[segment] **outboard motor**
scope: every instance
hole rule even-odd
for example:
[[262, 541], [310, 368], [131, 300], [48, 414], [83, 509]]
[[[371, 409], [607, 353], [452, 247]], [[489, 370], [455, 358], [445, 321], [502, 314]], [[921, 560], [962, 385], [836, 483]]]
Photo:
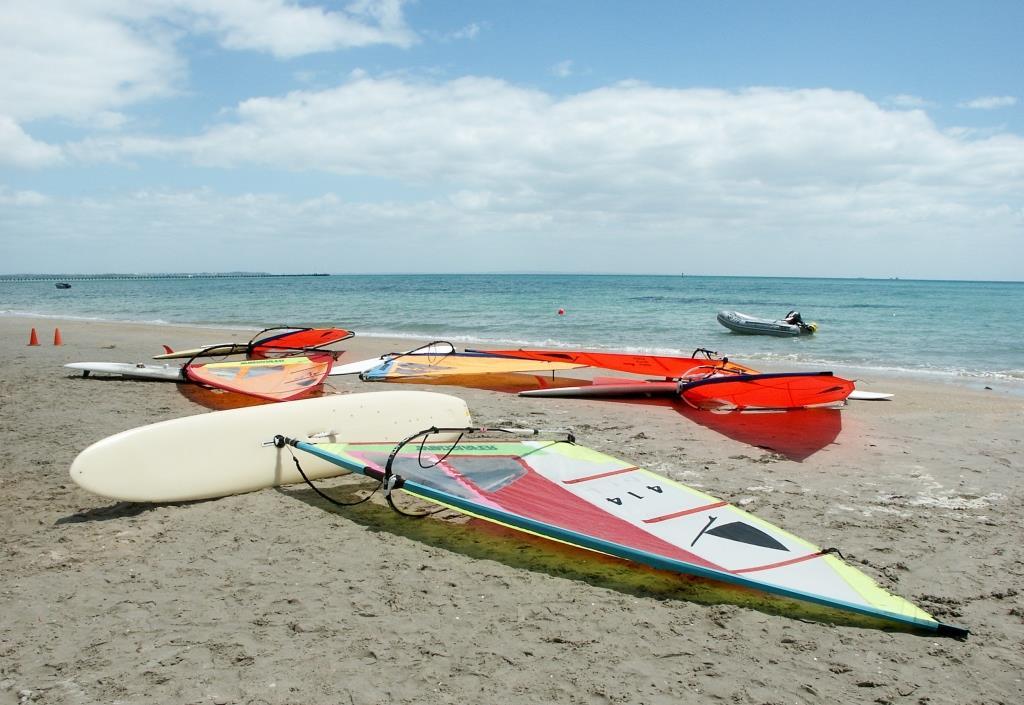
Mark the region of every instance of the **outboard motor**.
[[807, 324], [803, 321], [800, 313], [795, 310], [791, 310], [783, 319], [786, 323], [797, 326], [801, 331], [803, 333], [814, 333], [818, 327], [816, 323]]

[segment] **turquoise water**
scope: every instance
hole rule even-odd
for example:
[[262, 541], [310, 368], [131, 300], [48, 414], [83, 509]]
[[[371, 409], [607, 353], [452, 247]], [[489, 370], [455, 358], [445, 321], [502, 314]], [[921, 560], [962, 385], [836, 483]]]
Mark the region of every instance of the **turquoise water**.
[[[834, 366], [914, 372], [956, 377], [1024, 381], [1024, 283], [838, 279], [576, 275], [339, 275], [311, 277], [174, 279], [75, 281], [71, 290], [56, 290], [52, 281], [13, 282], [0, 280], [0, 313], [183, 324], [247, 326], [255, 329], [272, 325], [338, 325], [361, 334], [432, 340], [508, 342], [523, 345], [689, 354], [695, 347], [706, 347], [743, 361], [776, 361], [826, 368]], [[735, 335], [718, 324], [714, 316], [719, 309], [734, 309], [758, 316], [781, 319], [790, 309], [800, 309], [805, 320], [819, 323], [818, 335], [797, 338]]]

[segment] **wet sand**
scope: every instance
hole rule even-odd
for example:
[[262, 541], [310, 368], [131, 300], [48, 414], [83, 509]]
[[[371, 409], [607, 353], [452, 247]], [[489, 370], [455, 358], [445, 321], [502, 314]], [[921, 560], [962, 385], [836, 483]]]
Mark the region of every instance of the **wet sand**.
[[[1024, 598], [1018, 592], [1024, 568], [1022, 492], [1024, 398], [1008, 391], [914, 378], [874, 377], [858, 381], [858, 388], [896, 393], [891, 402], [856, 402], [839, 412], [747, 419], [696, 412], [672, 404], [520, 398], [506, 391], [431, 385], [401, 385], [463, 396], [479, 423], [573, 428], [581, 443], [624, 458], [724, 499], [821, 546], [838, 547], [851, 565], [945, 621], [972, 629], [966, 642], [887, 630], [850, 618], [655, 571], [460, 519], [406, 520], [374, 501], [349, 510], [330, 507], [306, 487], [294, 486], [201, 502], [161, 505], [119, 503], [89, 494], [68, 480], [69, 463], [87, 445], [124, 429], [234, 404], [234, 397], [171, 383], [82, 378], [61, 366], [74, 361], [144, 362], [165, 343], [177, 348], [247, 338], [246, 332], [0, 316], [0, 481], [4, 532], [3, 617], [0, 635], [0, 704], [15, 703], [517, 703], [1024, 703]], [[359, 337], [346, 342], [343, 363], [410, 347], [410, 342]], [[340, 393], [397, 388], [332, 377], [333, 390]], [[350, 479], [327, 482], [331, 491], [351, 495], [358, 486]], [[33, 325], [43, 345], [26, 347]], [[64, 346], [51, 345], [55, 326], [61, 328]]]

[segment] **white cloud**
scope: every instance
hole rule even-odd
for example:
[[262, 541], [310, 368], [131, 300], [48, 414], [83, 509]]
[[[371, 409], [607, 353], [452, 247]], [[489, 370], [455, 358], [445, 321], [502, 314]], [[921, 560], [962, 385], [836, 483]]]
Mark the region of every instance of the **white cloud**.
[[[131, 158], [177, 158], [220, 169], [244, 169], [249, 179], [264, 169], [337, 175], [324, 183], [359, 182], [362, 201], [347, 199], [343, 186], [315, 203], [262, 195], [245, 207], [210, 194], [194, 207], [167, 208], [153, 232], [203, 232], [287, 233], [321, 247], [373, 257], [373, 243], [385, 238], [421, 258], [390, 260], [376, 268], [487, 268], [489, 253], [477, 246], [480, 241], [508, 243], [504, 268], [566, 269], [586, 252], [584, 269], [602, 261], [620, 271], [673, 271], [672, 252], [686, 261], [714, 261], [724, 252], [741, 253], [751, 272], [805, 273], [818, 270], [793, 258], [816, 261], [828, 253], [831, 275], [890, 274], [896, 261], [902, 276], [1020, 276], [1009, 272], [1023, 258], [1024, 139], [1011, 133], [978, 137], [939, 130], [921, 110], [887, 110], [860, 94], [820, 89], [676, 90], [629, 82], [564, 97], [476, 76], [444, 82], [417, 81], [404, 77], [376, 78], [357, 73], [337, 88], [246, 100], [221, 124], [188, 138], [110, 136], [76, 145], [73, 155], [104, 154]], [[445, 241], [447, 256], [423, 255], [423, 243]], [[968, 257], [971, 251], [1000, 251], [1000, 259]], [[119, 217], [146, 210], [118, 203]]]
[[285, 0], [177, 0], [192, 16], [191, 21], [196, 31], [214, 33], [225, 48], [267, 51], [279, 57], [288, 58], [312, 53], [382, 44], [409, 47], [418, 41], [415, 33], [406, 26], [402, 12], [403, 0], [360, 0], [339, 11], [331, 11], [318, 6], [307, 6]]
[[117, 112], [140, 102], [173, 96], [187, 84], [187, 66], [177, 44], [185, 35], [211, 35], [226, 49], [260, 51], [287, 58], [312, 53], [381, 44], [409, 47], [418, 37], [404, 24], [402, 0], [358, 0], [341, 11], [284, 0], [51, 0], [44, 2], [7, 2], [0, 4], [0, 90], [4, 112], [21, 122], [40, 119], [57, 118], [104, 129], [120, 126], [126, 118]]
[[[332, 192], [309, 198], [290, 198], [271, 193], [221, 194], [213, 190], [171, 191], [150, 189], [104, 199], [52, 199], [46, 208], [0, 208], [0, 224], [6, 232], [32, 233], [9, 244], [0, 271], [46, 271], [53, 268], [54, 250], [76, 271], [150, 271], [167, 269], [151, 258], [169, 242], [202, 243], [204, 267], [213, 270], [309, 271], [308, 257], [273, 258], [285, 241], [293, 252], [314, 253], [317, 271], [587, 271], [760, 274], [930, 277], [1018, 279], [1024, 209], [995, 208], [979, 210], [968, 204], [921, 203], [907, 210], [902, 194], [885, 194], [880, 188], [859, 196], [809, 192], [806, 214], [765, 194], [761, 200], [738, 197], [730, 214], [722, 202], [701, 210], [691, 201], [676, 212], [619, 214], [611, 203], [538, 209], [529, 207], [536, 193], [456, 192], [450, 197], [403, 201], [355, 202]], [[1000, 258], [977, 257], [983, 251], [1000, 252]]]
[[484, 24], [473, 22], [447, 35], [445, 39], [454, 40], [474, 40], [478, 38], [485, 26]]
[[0, 93], [5, 111], [19, 121], [57, 117], [81, 121], [136, 102], [172, 94], [183, 76], [183, 62], [173, 53], [171, 37], [165, 29], [148, 25], [145, 13], [140, 17], [127, 12], [129, 5], [112, 2], [55, 1], [39, 3], [0, 3]]
[[570, 60], [563, 60], [563, 61], [556, 63], [551, 69], [552, 74], [560, 78], [567, 78], [573, 74], [573, 62]]
[[37, 168], [55, 165], [63, 161], [63, 155], [60, 148], [35, 140], [31, 137], [9, 116], [0, 115], [0, 165], [12, 166], [23, 168]]
[[625, 83], [561, 98], [494, 79], [470, 77], [435, 84], [400, 78], [375, 79], [357, 72], [349, 82], [324, 91], [297, 91], [278, 98], [256, 98], [240, 103], [233, 119], [196, 136], [179, 139], [140, 138], [102, 143], [129, 156], [182, 154], [203, 165], [230, 168], [257, 166], [396, 179], [411, 184], [450, 184], [454, 189], [551, 192], [559, 203], [571, 195], [584, 202], [595, 194], [614, 193], [647, 203], [660, 197], [669, 206], [688, 196], [700, 203], [714, 193], [713, 204], [750, 194], [804, 200], [805, 190], [858, 193], [903, 183], [917, 186], [921, 197], [946, 189], [972, 189], [998, 174], [1001, 184], [1019, 189], [1021, 176], [1003, 181], [1024, 163], [1024, 139], [1008, 134], [975, 140], [941, 132], [922, 111], [887, 111], [860, 94], [827, 90], [789, 90], [760, 88], [738, 91], [661, 89], [637, 83]]
[[933, 103], [921, 97], [908, 94], [898, 94], [887, 98], [887, 102], [895, 107], [905, 109], [921, 109], [933, 106]]
[[1017, 98], [1012, 96], [987, 96], [968, 101], [959, 103], [957, 107], [969, 109], [991, 110], [1000, 108], [1011, 107], [1017, 104]]
[[0, 205], [9, 206], [26, 206], [31, 207], [44, 205], [50, 202], [49, 198], [43, 194], [32, 190], [21, 190], [15, 191], [4, 186], [0, 186]]

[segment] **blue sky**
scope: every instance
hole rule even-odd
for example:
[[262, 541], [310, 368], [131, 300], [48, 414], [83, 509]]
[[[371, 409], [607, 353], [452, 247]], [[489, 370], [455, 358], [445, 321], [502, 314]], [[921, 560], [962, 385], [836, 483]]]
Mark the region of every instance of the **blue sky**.
[[368, 272], [529, 271], [1024, 279], [1024, 2], [463, 2], [368, 0], [344, 3], [273, 0], [2, 0], [0, 12], [0, 273], [221, 270]]

